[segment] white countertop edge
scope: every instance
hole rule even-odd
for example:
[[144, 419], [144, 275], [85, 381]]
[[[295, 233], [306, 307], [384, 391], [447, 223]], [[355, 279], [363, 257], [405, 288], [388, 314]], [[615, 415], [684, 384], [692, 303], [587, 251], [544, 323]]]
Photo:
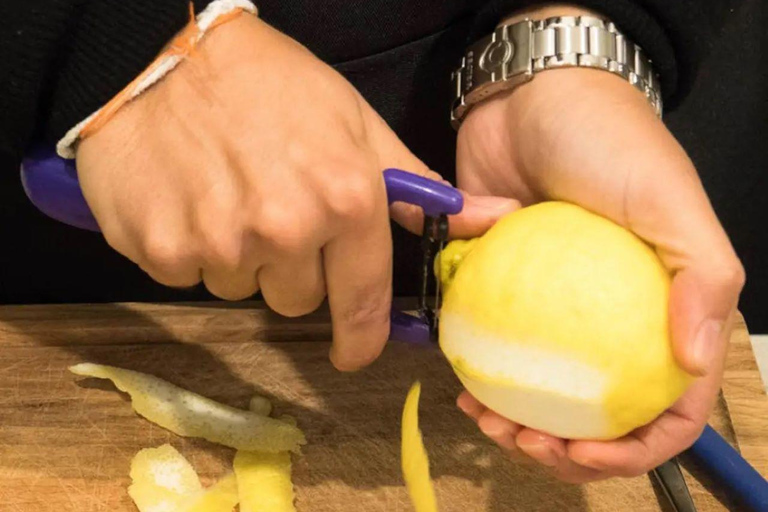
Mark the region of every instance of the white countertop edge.
[[750, 337], [753, 349], [758, 366], [760, 370], [761, 377], [764, 385], [768, 392], [768, 386], [765, 385], [768, 381], [768, 334], [758, 335], [751, 334]]

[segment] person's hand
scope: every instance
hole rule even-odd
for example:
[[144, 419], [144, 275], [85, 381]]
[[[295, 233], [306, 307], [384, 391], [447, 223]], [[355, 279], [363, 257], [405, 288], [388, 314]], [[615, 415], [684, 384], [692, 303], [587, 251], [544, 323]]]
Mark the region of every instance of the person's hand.
[[744, 278], [744, 271], [714, 212], [690, 159], [649, 105], [643, 95], [621, 79], [605, 71], [573, 68], [541, 72], [534, 80], [512, 92], [489, 99], [470, 112], [459, 131], [457, 154], [457, 183], [469, 193], [513, 197], [525, 205], [551, 199], [576, 203], [625, 227], [653, 245], [673, 277], [670, 300], [670, 325], [674, 354], [683, 368], [700, 377], [675, 405], [650, 424], [621, 439], [608, 442], [577, 441], [561, 439], [514, 424], [489, 410], [466, 392], [459, 397], [458, 406], [479, 424], [479, 428], [505, 450], [528, 456], [549, 467], [562, 480], [576, 483], [616, 476], [636, 476], [646, 472], [690, 446], [701, 432], [715, 403], [721, 381], [729, 336]]
[[[339, 368], [352, 371], [376, 358], [388, 337], [391, 293], [391, 235], [383, 172], [388, 166], [435, 177], [404, 145], [348, 82], [300, 45], [253, 16], [244, 15], [208, 33], [195, 54], [148, 91], [122, 109], [98, 131], [81, 142], [76, 155], [83, 193], [108, 243], [159, 282], [172, 287], [190, 287], [202, 281], [217, 297], [234, 300], [249, 297], [260, 289], [267, 304], [279, 314], [294, 316], [312, 312], [328, 296], [333, 322], [332, 362]], [[515, 201], [469, 198], [465, 211], [455, 223], [456, 235], [485, 229]], [[419, 210], [393, 205], [397, 219], [410, 226], [418, 226]]]

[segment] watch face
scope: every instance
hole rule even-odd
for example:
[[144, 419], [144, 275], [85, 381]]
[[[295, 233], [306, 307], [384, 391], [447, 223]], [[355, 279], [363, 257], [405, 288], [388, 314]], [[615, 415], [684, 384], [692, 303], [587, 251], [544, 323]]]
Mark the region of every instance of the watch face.
[[481, 69], [488, 73], [492, 73], [500, 69], [505, 64], [511, 60], [514, 54], [514, 46], [512, 42], [507, 40], [495, 40], [487, 46], [480, 58], [479, 65]]

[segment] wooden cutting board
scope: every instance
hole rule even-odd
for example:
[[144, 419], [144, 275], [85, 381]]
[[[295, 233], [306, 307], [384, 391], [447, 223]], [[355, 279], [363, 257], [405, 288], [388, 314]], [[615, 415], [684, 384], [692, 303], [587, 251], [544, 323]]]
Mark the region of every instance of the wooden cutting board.
[[[422, 380], [422, 425], [442, 512], [663, 511], [648, 477], [578, 486], [560, 484], [537, 467], [507, 461], [453, 405], [461, 387], [438, 351], [391, 345], [372, 367], [357, 374], [334, 372], [327, 359], [330, 335], [327, 313], [291, 321], [268, 313], [260, 304], [162, 306], [130, 305], [0, 307], [0, 511], [48, 512], [134, 511], [126, 492], [130, 459], [140, 449], [170, 442], [189, 458], [207, 485], [230, 469], [233, 451], [203, 441], [178, 438], [132, 413], [128, 400], [107, 382], [77, 379], [67, 371], [67, 366], [87, 360], [144, 371], [233, 406], [246, 407], [253, 393], [273, 397], [278, 412], [294, 415], [310, 441], [294, 464], [298, 511], [412, 511], [401, 477], [399, 455], [400, 414], [405, 395], [413, 380]], [[768, 474], [768, 406], [745, 328], [741, 321], [733, 337], [722, 399], [710, 423], [739, 448], [764, 476]], [[700, 512], [727, 510], [724, 505], [692, 477], [688, 480]]]

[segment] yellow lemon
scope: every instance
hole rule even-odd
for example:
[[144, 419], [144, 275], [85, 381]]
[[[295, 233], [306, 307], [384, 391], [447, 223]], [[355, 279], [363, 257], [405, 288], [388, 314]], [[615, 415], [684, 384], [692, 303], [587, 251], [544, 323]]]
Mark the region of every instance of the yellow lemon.
[[445, 289], [440, 319], [439, 345], [467, 390], [490, 409], [518, 423], [560, 437], [572, 439], [615, 439], [653, 420], [679, 398], [693, 379], [674, 360], [668, 326], [668, 303], [670, 276], [653, 249], [625, 228], [577, 206], [561, 202], [546, 202], [510, 213], [498, 221], [484, 236], [468, 241], [456, 241], [449, 243], [434, 264]]

